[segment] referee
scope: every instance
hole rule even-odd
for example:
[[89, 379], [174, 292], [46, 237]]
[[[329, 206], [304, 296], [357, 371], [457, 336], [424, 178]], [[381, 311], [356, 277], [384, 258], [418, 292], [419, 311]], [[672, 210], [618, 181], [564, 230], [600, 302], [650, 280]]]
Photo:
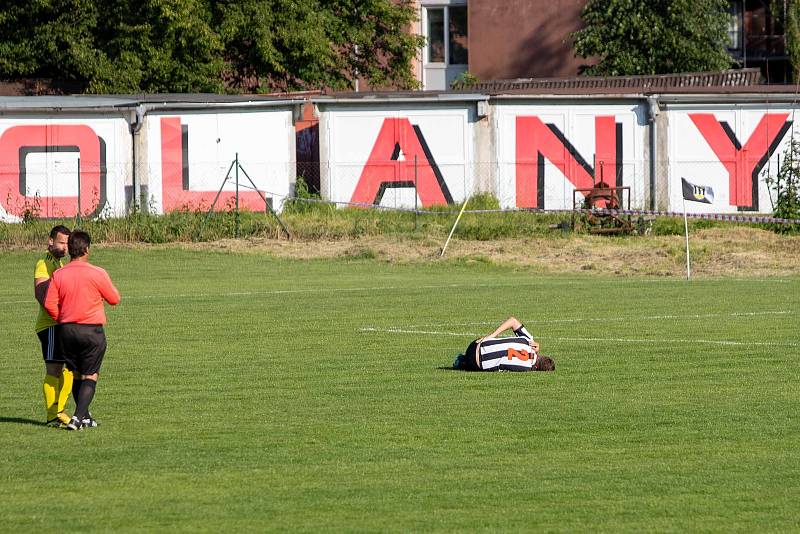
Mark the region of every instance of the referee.
[[120, 302], [120, 295], [105, 270], [89, 263], [90, 237], [88, 233], [76, 229], [70, 235], [67, 244], [71, 262], [54, 272], [45, 299], [44, 306], [50, 316], [59, 323], [59, 334], [66, 366], [74, 372], [74, 380], [79, 386], [72, 386], [77, 409], [66, 428], [73, 430], [98, 426], [89, 413], [89, 406], [94, 396], [98, 375], [106, 349], [106, 339], [103, 326], [106, 322], [103, 300], [114, 306]]

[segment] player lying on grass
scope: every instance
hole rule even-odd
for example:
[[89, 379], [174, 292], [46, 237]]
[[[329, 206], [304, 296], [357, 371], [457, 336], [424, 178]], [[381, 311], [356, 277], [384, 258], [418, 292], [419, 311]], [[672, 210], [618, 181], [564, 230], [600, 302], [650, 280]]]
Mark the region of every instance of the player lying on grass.
[[[539, 354], [539, 345], [520, 321], [513, 317], [510, 317], [488, 336], [477, 339], [470, 343], [464, 354], [459, 354], [454, 363], [453, 368], [471, 371], [555, 371], [555, 363], [551, 358]], [[516, 336], [502, 338], [496, 337], [509, 328]]]

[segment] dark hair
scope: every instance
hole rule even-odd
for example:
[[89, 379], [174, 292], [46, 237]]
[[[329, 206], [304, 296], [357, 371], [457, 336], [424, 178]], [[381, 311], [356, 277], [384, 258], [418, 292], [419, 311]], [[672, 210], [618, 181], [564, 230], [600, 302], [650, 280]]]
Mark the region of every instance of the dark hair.
[[71, 233], [70, 229], [63, 225], [57, 225], [52, 228], [49, 235], [50, 239], [55, 239], [58, 234], [63, 234], [69, 236]]
[[75, 230], [70, 235], [68, 241], [68, 250], [71, 258], [75, 258], [84, 256], [89, 248], [91, 241], [90, 235], [88, 233], [81, 230]]
[[555, 363], [549, 356], [539, 355], [536, 362], [535, 370], [540, 371], [555, 371]]

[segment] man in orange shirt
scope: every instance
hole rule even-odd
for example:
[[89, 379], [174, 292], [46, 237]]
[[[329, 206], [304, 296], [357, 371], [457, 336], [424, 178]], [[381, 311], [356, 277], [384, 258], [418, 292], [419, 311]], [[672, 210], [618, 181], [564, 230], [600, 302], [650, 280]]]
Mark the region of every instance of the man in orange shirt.
[[76, 229], [69, 235], [68, 248], [71, 262], [53, 273], [44, 303], [45, 308], [50, 316], [59, 323], [58, 330], [67, 367], [74, 372], [73, 393], [77, 407], [67, 427], [71, 431], [98, 425], [89, 412], [89, 406], [94, 396], [99, 372], [106, 349], [106, 339], [103, 326], [106, 322], [103, 301], [116, 306], [120, 301], [120, 295], [105, 270], [89, 263], [90, 237], [88, 233]]

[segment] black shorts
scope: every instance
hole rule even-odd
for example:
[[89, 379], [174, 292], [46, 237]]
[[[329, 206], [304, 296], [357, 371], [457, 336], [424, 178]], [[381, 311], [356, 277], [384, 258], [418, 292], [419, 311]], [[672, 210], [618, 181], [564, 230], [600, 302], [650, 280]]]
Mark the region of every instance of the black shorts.
[[36, 332], [41, 344], [43, 358], [46, 363], [64, 363], [64, 358], [60, 340], [59, 332], [57, 326], [52, 326], [38, 332]]
[[90, 325], [70, 323], [59, 324], [59, 334], [65, 362], [70, 370], [85, 375], [89, 375], [99, 372], [106, 349], [106, 338], [102, 325]]
[[464, 369], [470, 371], [481, 371], [481, 369], [478, 365], [477, 358], [478, 340], [474, 340], [467, 348], [465, 352], [464, 359]]

